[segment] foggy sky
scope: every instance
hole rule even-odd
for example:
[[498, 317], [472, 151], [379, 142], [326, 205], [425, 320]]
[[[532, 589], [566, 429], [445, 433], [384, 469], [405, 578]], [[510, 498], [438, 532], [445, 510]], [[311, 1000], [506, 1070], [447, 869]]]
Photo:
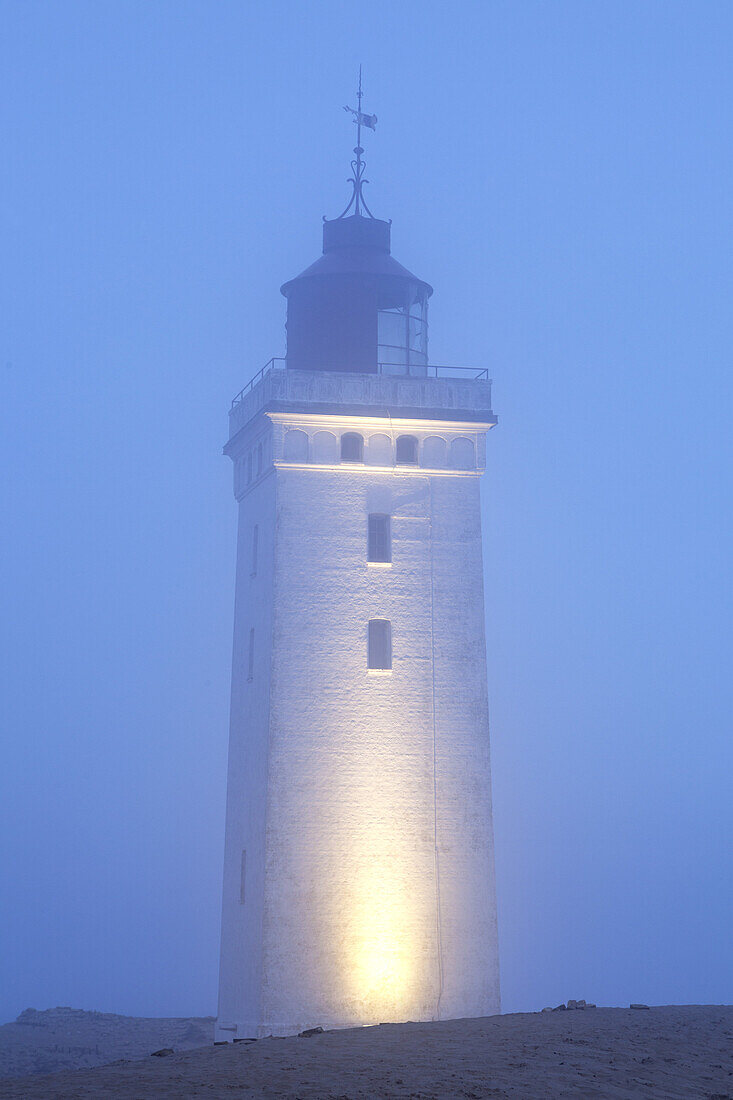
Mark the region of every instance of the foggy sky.
[[321, 217], [342, 211], [354, 135], [342, 105], [353, 100], [356, 69], [364, 63], [365, 105], [380, 121], [366, 136], [367, 200], [376, 217], [393, 218], [393, 253], [432, 286], [430, 360], [489, 367], [500, 426], [489, 434], [484, 496], [487, 627], [503, 1008], [532, 1010], [573, 996], [604, 1004], [714, 1002], [733, 1000], [731, 726], [731, 149], [733, 9], [727, 3], [395, 3], [61, 2], [2, 3], [1, 335], [2, 757], [0, 764], [0, 1019], [58, 1004], [143, 1015], [213, 1014], [216, 1000], [235, 539], [230, 463], [221, 456], [229, 400], [272, 355], [283, 355], [285, 304], [277, 288], [319, 256]]

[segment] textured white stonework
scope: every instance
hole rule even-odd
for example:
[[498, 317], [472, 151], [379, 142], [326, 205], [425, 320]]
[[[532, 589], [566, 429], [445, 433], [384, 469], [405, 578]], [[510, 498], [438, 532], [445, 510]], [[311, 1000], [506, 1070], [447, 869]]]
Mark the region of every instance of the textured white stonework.
[[[338, 413], [338, 375], [292, 372], [298, 398], [272, 407], [265, 378], [251, 394], [248, 422], [235, 409], [228, 451], [234, 462], [239, 522], [218, 1039], [291, 1033], [311, 1026], [344, 1027], [390, 1020], [424, 1020], [491, 1014], [500, 1011], [491, 811], [479, 486], [491, 407], [485, 383], [461, 382], [460, 419], [444, 404], [445, 388], [439, 380], [410, 381], [390, 404], [369, 408], [375, 379], [351, 375]], [[376, 617], [392, 623], [393, 669], [388, 672], [367, 671], [367, 623]], [[367, 564], [367, 516], [375, 511], [391, 516], [392, 564]], [[340, 435], [359, 431], [365, 441], [363, 464], [340, 463]], [[403, 433], [419, 439], [418, 466], [394, 466], [395, 441]], [[256, 575], [252, 575], [253, 526], [258, 527]], [[251, 631], [255, 639], [249, 680]]]

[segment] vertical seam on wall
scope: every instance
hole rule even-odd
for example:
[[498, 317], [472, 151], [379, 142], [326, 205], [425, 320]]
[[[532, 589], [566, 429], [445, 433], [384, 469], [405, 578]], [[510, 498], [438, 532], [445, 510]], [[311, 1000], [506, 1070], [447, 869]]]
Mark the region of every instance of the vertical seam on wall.
[[433, 802], [434, 824], [434, 864], [436, 907], [436, 924], [438, 959], [438, 972], [439, 984], [435, 1018], [440, 1019], [441, 1003], [444, 984], [440, 874], [438, 842], [437, 754], [436, 690], [435, 681], [435, 624], [434, 601], [434, 556], [433, 533], [433, 478], [428, 478], [430, 508], [429, 515], [430, 573], [431, 617], [431, 646], [433, 753]]
[[392, 421], [391, 410], [386, 410], [389, 421], [390, 429], [391, 448], [392, 468], [393, 475], [397, 474], [396, 467], [395, 438], [394, 427]]

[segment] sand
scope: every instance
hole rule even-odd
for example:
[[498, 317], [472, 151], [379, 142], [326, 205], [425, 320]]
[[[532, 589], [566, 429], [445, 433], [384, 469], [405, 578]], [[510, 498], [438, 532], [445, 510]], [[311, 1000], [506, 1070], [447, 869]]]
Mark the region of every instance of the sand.
[[642, 1098], [657, 1100], [697, 1097], [707, 1100], [733, 1100], [733, 1006], [672, 1006], [640, 1010], [604, 1008], [534, 1014], [522, 1014], [424, 1024], [387, 1024], [361, 1029], [328, 1032], [308, 1038], [296, 1037], [230, 1044], [102, 1067], [0, 1082], [0, 1097], [12, 1100], [74, 1100], [95, 1097], [135, 1100], [182, 1098], [280, 1097], [327, 1100], [385, 1097], [426, 1098], [522, 1098], [526, 1100], [573, 1097]]
[[62, 1007], [41, 1011], [27, 1009], [13, 1022], [0, 1026], [0, 1078], [100, 1066], [119, 1059], [139, 1059], [148, 1056], [153, 1050], [165, 1047], [186, 1050], [210, 1044], [213, 1039], [214, 1017], [196, 1018], [141, 1018]]

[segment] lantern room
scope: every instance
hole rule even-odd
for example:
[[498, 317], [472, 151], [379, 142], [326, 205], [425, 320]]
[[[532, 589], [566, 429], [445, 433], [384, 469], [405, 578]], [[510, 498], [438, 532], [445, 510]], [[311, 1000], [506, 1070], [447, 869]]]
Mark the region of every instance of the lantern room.
[[357, 213], [323, 223], [323, 255], [301, 274], [280, 287], [287, 300], [287, 365], [288, 369], [409, 375], [426, 375], [428, 359], [428, 330], [427, 309], [432, 287], [412, 274], [392, 257], [390, 249], [391, 223]]

